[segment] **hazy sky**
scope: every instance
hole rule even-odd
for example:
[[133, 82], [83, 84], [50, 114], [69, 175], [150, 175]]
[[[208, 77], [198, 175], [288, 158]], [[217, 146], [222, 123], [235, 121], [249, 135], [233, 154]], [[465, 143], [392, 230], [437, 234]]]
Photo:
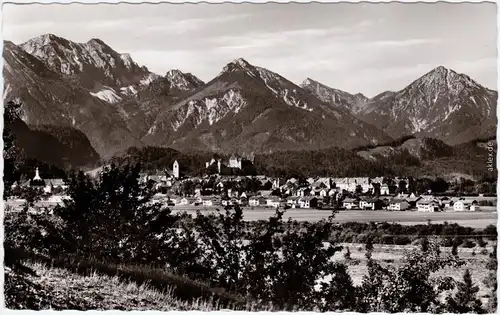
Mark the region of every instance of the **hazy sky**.
[[92, 38], [100, 38], [118, 52], [129, 53], [136, 62], [159, 74], [174, 68], [193, 73], [206, 82], [217, 75], [225, 64], [241, 56], [252, 64], [264, 67], [276, 72], [298, 84], [308, 77], [333, 87], [353, 93], [361, 92], [370, 97], [384, 91], [401, 89], [436, 66], [443, 65], [470, 76], [487, 87], [496, 89], [497, 66], [496, 55], [496, 3], [466, 4], [403, 4], [399, 3], [379, 4], [314, 4], [75, 4], [25, 5], [5, 4], [3, 10], [3, 38], [18, 44], [41, 34], [50, 33], [78, 42], [85, 42]]

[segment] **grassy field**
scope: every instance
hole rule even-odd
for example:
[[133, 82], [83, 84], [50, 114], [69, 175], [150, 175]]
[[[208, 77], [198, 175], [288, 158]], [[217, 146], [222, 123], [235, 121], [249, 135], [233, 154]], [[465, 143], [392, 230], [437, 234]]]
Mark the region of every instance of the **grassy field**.
[[[497, 213], [493, 211], [459, 212], [438, 212], [428, 213], [413, 211], [403, 211], [399, 212], [393, 211], [374, 211], [348, 210], [337, 213], [335, 219], [337, 222], [379, 222], [386, 221], [390, 223], [409, 224], [418, 224], [427, 223], [429, 219], [433, 223], [442, 223], [446, 221], [450, 223], [457, 223], [463, 226], [478, 228], [483, 228], [491, 224], [496, 225], [497, 219]], [[290, 217], [294, 220], [315, 222], [325, 218], [331, 215], [331, 211], [326, 210], [304, 209], [288, 209], [284, 215], [285, 220]], [[266, 219], [275, 214], [275, 211], [268, 208], [244, 208], [244, 219], [250, 221]], [[195, 215], [197, 210], [210, 212], [215, 211], [215, 207], [175, 206], [173, 212], [185, 212]]]
[[27, 262], [26, 266], [32, 268], [37, 275], [30, 275], [29, 279], [36, 285], [40, 285], [41, 291], [37, 293], [42, 297], [51, 297], [43, 308], [91, 310], [133, 310], [180, 311], [184, 310], [213, 311], [220, 310], [217, 304], [209, 300], [205, 301], [200, 299], [190, 302], [182, 301], [175, 297], [172, 291], [161, 292], [147, 283], [139, 284], [133, 281], [127, 281], [115, 276], [109, 276], [95, 272], [85, 275], [78, 274], [65, 269], [50, 266], [40, 263]]

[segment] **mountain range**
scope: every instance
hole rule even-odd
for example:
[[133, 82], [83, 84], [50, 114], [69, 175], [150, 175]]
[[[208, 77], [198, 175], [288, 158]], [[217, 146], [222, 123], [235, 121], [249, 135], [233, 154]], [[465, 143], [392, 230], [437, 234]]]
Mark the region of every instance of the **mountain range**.
[[[494, 137], [496, 130], [496, 106], [497, 92], [484, 87], [465, 75], [443, 67], [436, 68], [416, 80], [402, 90], [384, 92], [372, 98], [335, 89], [309, 78], [298, 85], [270, 70], [251, 64], [242, 58], [229, 62], [214, 79], [205, 83], [192, 74], [173, 69], [164, 75], [156, 74], [134, 62], [128, 54], [118, 53], [99, 39], [92, 39], [85, 43], [76, 43], [51, 34], [45, 34], [18, 45], [4, 40], [4, 100], [22, 103], [22, 119], [30, 129], [39, 130], [49, 134], [61, 129], [74, 131], [65, 133], [66, 137], [85, 137], [100, 157], [106, 159], [125, 152], [129, 147], [158, 146], [187, 151], [192, 150], [243, 154], [298, 150], [316, 150], [334, 147], [353, 149], [360, 147], [382, 145], [407, 135], [440, 139], [451, 146], [482, 138]], [[92, 157], [92, 152], [81, 152]]]

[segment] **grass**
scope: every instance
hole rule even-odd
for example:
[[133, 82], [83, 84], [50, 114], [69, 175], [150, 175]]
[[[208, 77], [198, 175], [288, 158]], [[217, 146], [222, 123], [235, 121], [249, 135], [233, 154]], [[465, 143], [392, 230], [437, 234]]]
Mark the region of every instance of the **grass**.
[[[442, 223], [446, 221], [450, 223], [457, 223], [463, 226], [478, 228], [484, 228], [491, 224], [496, 226], [497, 220], [497, 213], [490, 211], [464, 212], [440, 212], [426, 213], [414, 211], [377, 211], [347, 210], [341, 211], [335, 215], [335, 221], [343, 223], [346, 222], [370, 222], [375, 221], [380, 222], [384, 221], [410, 225], [426, 223], [429, 219], [434, 223]], [[326, 218], [331, 215], [331, 211], [327, 210], [305, 209], [288, 209], [283, 216], [284, 220], [291, 218], [300, 221], [316, 222]], [[244, 220], [248, 221], [265, 220], [274, 215], [275, 210], [268, 208], [257, 208], [253, 209], [248, 207], [244, 209]], [[185, 212], [195, 215], [197, 210], [210, 212], [215, 211], [215, 207], [210, 208], [206, 207], [185, 206], [181, 207], [175, 206], [172, 212]]]
[[63, 306], [65, 301], [69, 301], [73, 304], [77, 304], [81, 310], [156, 310], [160, 311], [185, 310], [213, 311], [220, 309], [219, 305], [211, 300], [198, 299], [188, 302], [178, 299], [173, 293], [171, 288], [165, 291], [161, 291], [146, 283], [139, 284], [132, 281], [126, 281], [117, 276], [109, 276], [93, 271], [85, 275], [77, 274], [63, 268], [51, 267], [39, 262], [29, 262], [25, 265], [31, 268], [36, 272], [37, 276], [29, 276], [31, 281], [41, 286], [47, 294], [51, 296], [53, 303], [47, 307], [52, 308], [56, 305]]
[[189, 279], [181, 275], [175, 274], [161, 267], [150, 265], [117, 264], [94, 260], [95, 259], [85, 259], [74, 257], [54, 258], [50, 258], [38, 255], [28, 254], [27, 260], [80, 275], [84, 277], [98, 273], [103, 276], [113, 277], [125, 280], [129, 283], [134, 283], [140, 286], [145, 285], [149, 288], [162, 292], [166, 292], [189, 305], [201, 303], [205, 308], [210, 302], [214, 309], [253, 310], [272, 310], [272, 307], [260, 305], [256, 302], [218, 288], [212, 288], [205, 282]]

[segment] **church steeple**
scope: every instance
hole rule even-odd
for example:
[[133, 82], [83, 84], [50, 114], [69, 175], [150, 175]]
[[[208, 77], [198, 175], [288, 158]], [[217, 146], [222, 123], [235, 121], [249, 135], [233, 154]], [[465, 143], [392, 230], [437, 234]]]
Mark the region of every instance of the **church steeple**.
[[180, 176], [179, 168], [179, 164], [177, 160], [175, 160], [173, 166], [173, 174], [174, 178], [178, 179]]
[[39, 171], [38, 166], [35, 171], [35, 177], [33, 179], [34, 181], [38, 181], [42, 180], [39, 174]]

